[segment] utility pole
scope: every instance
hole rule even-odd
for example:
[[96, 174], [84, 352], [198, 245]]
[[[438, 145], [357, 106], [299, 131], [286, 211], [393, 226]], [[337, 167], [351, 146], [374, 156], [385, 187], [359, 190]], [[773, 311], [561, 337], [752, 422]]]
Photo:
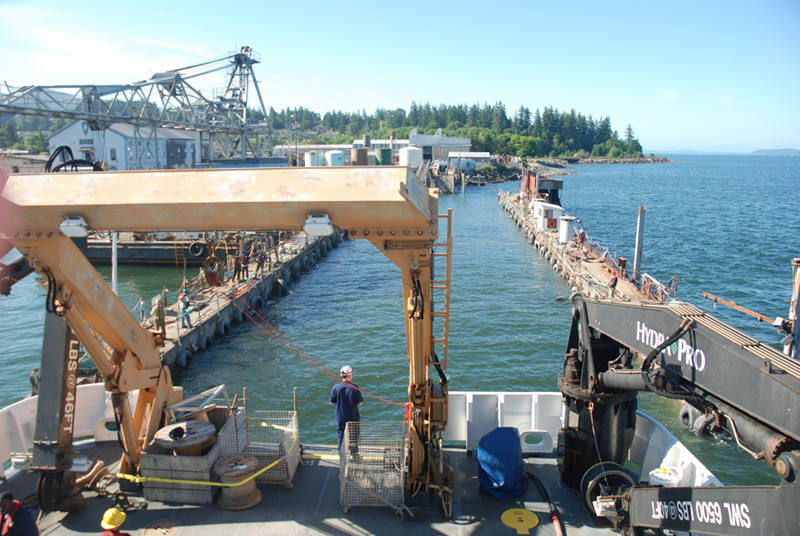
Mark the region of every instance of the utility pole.
[[638, 206], [638, 213], [635, 252], [633, 270], [633, 281], [636, 282], [639, 276], [641, 265], [642, 246], [644, 227], [644, 220], [646, 208], [645, 206]]

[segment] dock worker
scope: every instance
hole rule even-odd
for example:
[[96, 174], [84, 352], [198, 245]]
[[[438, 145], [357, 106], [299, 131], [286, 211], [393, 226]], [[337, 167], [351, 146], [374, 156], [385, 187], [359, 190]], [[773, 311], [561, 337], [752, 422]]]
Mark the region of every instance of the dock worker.
[[267, 254], [263, 251], [258, 253], [256, 257], [256, 261], [255, 276], [258, 278], [259, 274], [264, 275], [264, 269], [267, 258]]
[[617, 287], [618, 280], [616, 271], [612, 271], [611, 273], [611, 277], [608, 284], [609, 285], [610, 293], [610, 297], [614, 298], [615, 291], [616, 285]]
[[236, 254], [232, 256], [233, 268], [234, 269], [232, 278], [230, 279], [233, 281], [240, 281], [241, 267], [242, 269], [240, 256]]
[[192, 329], [192, 326], [188, 309], [191, 302], [190, 296], [183, 291], [179, 296], [179, 315], [181, 319], [181, 327], [189, 329]]
[[347, 364], [340, 369], [341, 382], [332, 387], [330, 395], [330, 404], [336, 406], [335, 417], [337, 423], [338, 447], [341, 450], [346, 424], [351, 422], [349, 442], [351, 453], [357, 455], [357, 443], [359, 432], [359, 426], [360, 416], [358, 407], [364, 404], [362, 394], [357, 385], [352, 383], [353, 369]]
[[101, 536], [131, 536], [127, 533], [121, 532], [119, 528], [126, 518], [125, 512], [115, 507], [113, 507], [106, 510], [101, 521], [101, 528], [106, 529]]
[[160, 297], [152, 308], [150, 313], [154, 320], [154, 328], [158, 331], [160, 331], [162, 341], [166, 341], [166, 325], [164, 305]]
[[3, 536], [38, 536], [39, 532], [33, 517], [29, 511], [23, 506], [19, 500], [15, 500], [11, 492], [7, 491], [0, 495], [0, 533]]
[[250, 257], [247, 253], [243, 253], [241, 257], [241, 275], [244, 280], [249, 279], [249, 269]]

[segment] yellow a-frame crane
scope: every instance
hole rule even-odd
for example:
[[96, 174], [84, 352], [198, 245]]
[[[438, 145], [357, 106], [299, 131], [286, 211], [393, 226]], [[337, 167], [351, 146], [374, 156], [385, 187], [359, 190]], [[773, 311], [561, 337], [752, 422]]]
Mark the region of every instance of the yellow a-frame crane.
[[[2, 193], [3, 237], [14, 245], [34, 269], [46, 279], [55, 314], [61, 315], [91, 356], [113, 396], [124, 451], [123, 470], [137, 471], [140, 453], [164, 422], [163, 409], [182, 396], [174, 387], [168, 369], [162, 365], [153, 334], [143, 329], [61, 228], [65, 218], [95, 230], [128, 231], [179, 230], [213, 231], [301, 229], [309, 216], [325, 214], [337, 228], [350, 230], [350, 237], [367, 239], [401, 269], [409, 370], [408, 487], [421, 484], [424, 490], [436, 490], [447, 506], [450, 491], [449, 471], [439, 472], [437, 441], [446, 424], [447, 409], [446, 360], [439, 363], [434, 351], [434, 342], [447, 343], [447, 317], [443, 337], [433, 337], [433, 318], [448, 314], [431, 310], [431, 288], [449, 287], [449, 266], [446, 281], [433, 281], [434, 248], [446, 244], [450, 261], [450, 224], [445, 242], [438, 241], [438, 192], [424, 187], [406, 167], [347, 167], [339, 168], [279, 168], [38, 174], [10, 176]], [[141, 391], [134, 409], [128, 404], [128, 392]], [[439, 371], [439, 381], [433, 382], [428, 371], [433, 364]]]

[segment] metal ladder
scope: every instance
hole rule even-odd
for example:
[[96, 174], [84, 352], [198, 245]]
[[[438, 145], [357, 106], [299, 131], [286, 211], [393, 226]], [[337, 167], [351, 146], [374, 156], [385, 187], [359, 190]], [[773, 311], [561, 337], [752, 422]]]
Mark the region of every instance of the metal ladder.
[[445, 257], [445, 278], [442, 280], [431, 280], [431, 297], [432, 305], [437, 302], [433, 295], [435, 291], [439, 291], [443, 296], [443, 309], [437, 312], [432, 310], [432, 318], [442, 318], [443, 321], [441, 337], [433, 337], [434, 345], [441, 342], [442, 355], [441, 362], [444, 369], [447, 369], [450, 308], [451, 272], [452, 260], [452, 209], [448, 209], [447, 214], [439, 214], [437, 218], [447, 220], [446, 243], [432, 243], [432, 254], [435, 262], [436, 257]]
[[180, 233], [180, 236], [176, 233], [173, 237], [173, 241], [176, 267], [182, 267], [185, 262], [185, 258], [184, 243], [185, 233]]

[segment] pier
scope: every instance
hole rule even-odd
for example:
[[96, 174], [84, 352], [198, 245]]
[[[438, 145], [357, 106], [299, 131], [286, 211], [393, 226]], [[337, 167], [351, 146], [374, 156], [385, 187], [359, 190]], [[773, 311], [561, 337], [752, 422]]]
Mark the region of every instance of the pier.
[[[519, 194], [500, 192], [498, 196], [498, 203], [518, 226], [526, 238], [551, 265], [557, 274], [569, 283], [571, 293], [579, 292], [591, 298], [609, 298], [634, 303], [649, 302], [662, 303], [674, 298], [677, 284], [673, 283], [669, 288], [647, 273], [640, 273], [638, 281], [628, 272], [627, 261], [624, 257], [618, 257], [599, 244], [585, 236], [582, 240], [571, 226], [572, 216], [562, 216], [556, 225], [551, 228], [540, 228], [532, 212], [520, 198]], [[617, 285], [612, 289], [610, 283], [615, 272], [617, 276]], [[566, 232], [562, 232], [561, 226], [567, 226]]]
[[[249, 262], [249, 277], [242, 281], [229, 280], [227, 274], [225, 282], [218, 286], [205, 286], [195, 291], [186, 290], [192, 301], [186, 313], [192, 327], [182, 327], [179, 304], [175, 302], [165, 306], [166, 335], [160, 351], [162, 363], [183, 368], [188, 367], [193, 354], [204, 350], [218, 337], [228, 334], [232, 326], [243, 321], [246, 314], [253, 315], [253, 310], [260, 310], [268, 300], [285, 295], [288, 291], [288, 285], [315, 264], [333, 248], [338, 246], [344, 238], [344, 233], [338, 232], [326, 237], [308, 237], [299, 231], [270, 253], [269, 264], [264, 266], [264, 273], [255, 276], [256, 262]], [[158, 332], [152, 315], [142, 321], [146, 328]]]

